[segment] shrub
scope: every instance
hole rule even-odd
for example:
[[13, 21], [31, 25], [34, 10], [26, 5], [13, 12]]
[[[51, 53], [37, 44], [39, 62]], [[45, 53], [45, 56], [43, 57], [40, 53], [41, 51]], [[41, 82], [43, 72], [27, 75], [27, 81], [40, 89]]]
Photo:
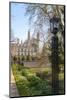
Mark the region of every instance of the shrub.
[[33, 61], [35, 61], [35, 57], [31, 56], [33, 57], [31, 57]]
[[21, 71], [23, 66], [19, 65], [17, 65], [18, 72], [19, 71]]
[[25, 59], [25, 57], [23, 55], [21, 59], [23, 62]]
[[[28, 76], [27, 78], [30, 82], [30, 86], [34, 86], [38, 85], [38, 83], [42, 80], [40, 78], [34, 75], [30, 75], [32, 76]], [[39, 87], [38, 86], [38, 88], [39, 88]]]
[[17, 69], [17, 71], [21, 71], [24, 67], [21, 63], [19, 64], [15, 64], [14, 63], [13, 68], [16, 72]]
[[27, 76], [35, 74], [29, 69], [25, 68], [23, 68], [22, 71], [22, 75], [27, 77]]
[[42, 95], [50, 95], [52, 91], [51, 88], [51, 87], [47, 81], [42, 81], [41, 87], [42, 93]]
[[47, 81], [44, 81], [38, 77], [34, 75], [33, 75], [31, 76], [30, 76], [27, 78], [29, 82], [30, 92], [30, 93], [32, 96], [35, 95], [46, 95], [51, 94], [51, 89]]
[[27, 79], [25, 78], [27, 77], [20, 76], [22, 77], [18, 76], [20, 77], [16, 78], [16, 82], [19, 92], [20, 95], [23, 96], [29, 96], [30, 95], [29, 90], [30, 92], [28, 85], [29, 83]]
[[39, 90], [35, 87], [31, 87], [30, 90], [30, 96], [42, 95], [40, 94], [42, 93], [41, 90]]
[[36, 75], [41, 78], [44, 79], [47, 75], [48, 77], [48, 71], [44, 71], [40, 72], [37, 72]]
[[17, 57], [15, 55], [13, 58], [14, 63], [16, 63], [17, 59]]
[[21, 60], [20, 65], [23, 66], [24, 66], [24, 64]]
[[37, 75], [30, 70], [31, 69], [24, 68], [20, 71], [17, 70], [17, 66], [19, 66], [15, 64], [11, 67], [13, 67], [13, 71], [17, 86], [19, 93], [20, 96], [29, 96], [42, 95], [47, 95], [51, 94], [51, 87], [48, 82], [41, 79], [40, 77], [36, 76]]
[[30, 60], [30, 56], [28, 54], [27, 58], [28, 62]]

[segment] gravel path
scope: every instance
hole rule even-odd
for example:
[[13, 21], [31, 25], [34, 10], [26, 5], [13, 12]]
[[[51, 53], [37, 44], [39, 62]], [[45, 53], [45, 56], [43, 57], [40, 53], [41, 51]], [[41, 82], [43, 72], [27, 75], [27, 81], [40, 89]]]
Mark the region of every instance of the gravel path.
[[19, 95], [15, 81], [12, 71], [11, 69], [11, 77], [10, 90], [10, 97], [18, 97]]

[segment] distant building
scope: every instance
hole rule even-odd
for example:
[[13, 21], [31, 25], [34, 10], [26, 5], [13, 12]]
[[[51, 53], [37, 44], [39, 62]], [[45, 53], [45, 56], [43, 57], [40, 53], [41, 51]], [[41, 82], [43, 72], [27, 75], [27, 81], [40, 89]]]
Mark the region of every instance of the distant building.
[[24, 43], [23, 44], [21, 40], [21, 44], [18, 38], [15, 42], [11, 42], [11, 55], [12, 57], [17, 56], [22, 56], [26, 57], [27, 56], [31, 56], [36, 57], [38, 55], [39, 49], [39, 33], [37, 33], [37, 37], [35, 38], [31, 38], [30, 35], [30, 31], [28, 31], [28, 36], [27, 41], [26, 39]]
[[11, 42], [10, 49], [11, 53], [10, 51], [12, 57], [17, 56], [18, 56], [19, 52], [19, 48], [20, 44], [19, 43], [19, 39], [15, 39], [17, 40]]
[[35, 38], [30, 38], [30, 31], [28, 31], [28, 39], [23, 43], [22, 48], [22, 53], [24, 56], [28, 55], [32, 56], [36, 56], [39, 50], [39, 33], [37, 33], [37, 37]]

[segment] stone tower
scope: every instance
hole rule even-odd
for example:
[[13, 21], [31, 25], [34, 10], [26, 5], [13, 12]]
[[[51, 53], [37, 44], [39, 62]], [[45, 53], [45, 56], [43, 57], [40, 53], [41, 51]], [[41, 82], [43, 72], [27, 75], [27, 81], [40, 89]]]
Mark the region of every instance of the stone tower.
[[30, 41], [30, 29], [28, 32], [28, 41]]
[[37, 33], [37, 45], [39, 49], [39, 33]]
[[22, 48], [23, 44], [22, 39], [21, 41], [21, 56], [23, 56], [23, 46]]
[[19, 38], [17, 38], [17, 44], [19, 44]]

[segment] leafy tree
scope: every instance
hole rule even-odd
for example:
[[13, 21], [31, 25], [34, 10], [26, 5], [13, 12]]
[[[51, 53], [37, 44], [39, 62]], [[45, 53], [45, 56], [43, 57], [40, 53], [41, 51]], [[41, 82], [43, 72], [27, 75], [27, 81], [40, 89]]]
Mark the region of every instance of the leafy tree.
[[[49, 28], [50, 28], [50, 18], [53, 16], [58, 16], [60, 19], [60, 24], [59, 22], [60, 25], [58, 34], [59, 44], [59, 55], [60, 61], [62, 57], [63, 59], [61, 60], [64, 60], [64, 56], [63, 58], [64, 54], [64, 26], [65, 28], [64, 23], [64, 15], [65, 7], [63, 6], [55, 5], [51, 5], [37, 4], [28, 4], [28, 5], [26, 9], [26, 15], [29, 15], [29, 21], [30, 23], [28, 24], [32, 24], [30, 25], [35, 27], [33, 27], [34, 29], [34, 33], [35, 33], [39, 32], [40, 36], [39, 42], [40, 41], [44, 42], [43, 43], [42, 57], [42, 61], [46, 59], [45, 57], [47, 57], [43, 54], [45, 54], [47, 50], [45, 45], [48, 43], [50, 44], [49, 41], [51, 41], [51, 36]], [[48, 50], [50, 50], [50, 47], [48, 47]], [[60, 56], [61, 54], [62, 56], [63, 57]], [[45, 26], [46, 24], [46, 28]], [[48, 55], [48, 52], [47, 53]]]
[[[50, 19], [53, 15], [58, 16], [59, 16], [61, 20], [60, 21], [60, 32], [61, 30], [63, 35], [64, 27], [64, 6], [52, 5], [36, 4], [28, 4], [27, 8], [26, 9], [26, 15], [29, 15], [30, 24], [34, 23], [35, 28], [36, 32], [37, 30], [41, 31], [43, 31], [44, 24], [46, 24], [46, 26], [51, 27], [49, 25], [49, 21]], [[62, 28], [61, 29], [61, 27], [62, 27]], [[43, 30], [41, 30], [41, 29], [42, 29]]]
[[17, 57], [15, 55], [13, 58], [14, 63], [16, 63], [17, 59]]

